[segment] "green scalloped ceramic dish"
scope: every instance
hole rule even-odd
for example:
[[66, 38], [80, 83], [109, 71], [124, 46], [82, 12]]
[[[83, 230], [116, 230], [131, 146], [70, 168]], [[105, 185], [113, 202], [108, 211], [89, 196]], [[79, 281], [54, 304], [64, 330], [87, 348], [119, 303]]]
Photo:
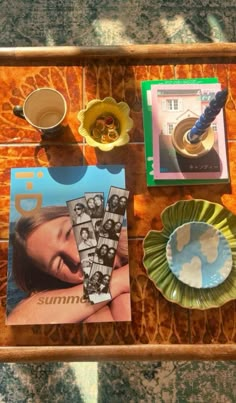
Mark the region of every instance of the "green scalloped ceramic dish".
[[[161, 217], [163, 225], [163, 231], [150, 230], [144, 240], [144, 255], [143, 262], [149, 276], [153, 281], [157, 288], [167, 300], [189, 309], [201, 309], [201, 310], [219, 307], [236, 298], [236, 216], [231, 213], [219, 204], [214, 203], [203, 200], [190, 200], [186, 201], [180, 201], [166, 208], [162, 213]], [[166, 245], [172, 232], [178, 227], [188, 222], [196, 221], [205, 222], [213, 226], [221, 232], [227, 240], [231, 249], [233, 262], [232, 269], [226, 280], [218, 286], [213, 288], [193, 288], [183, 283], [176, 278], [168, 266], [166, 255]]]

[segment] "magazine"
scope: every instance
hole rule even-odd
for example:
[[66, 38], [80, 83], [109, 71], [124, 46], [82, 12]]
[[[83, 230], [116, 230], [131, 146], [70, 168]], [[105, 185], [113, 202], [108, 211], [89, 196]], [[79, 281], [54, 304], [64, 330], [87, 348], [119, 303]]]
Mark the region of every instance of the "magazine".
[[[125, 170], [123, 166], [85, 166], [42, 168], [11, 168], [10, 226], [6, 319], [6, 325], [99, 322], [130, 321], [131, 317], [128, 253], [127, 219], [126, 212], [129, 191], [125, 188]], [[116, 202], [120, 209], [118, 213], [105, 211], [112, 193], [117, 195]], [[96, 261], [100, 246], [105, 243], [108, 247], [103, 256], [106, 261]], [[101, 231], [109, 227], [108, 235]]]
[[222, 109], [217, 116], [211, 126], [213, 130], [214, 139], [212, 148], [202, 155], [197, 156], [197, 158], [183, 155], [174, 147], [173, 134], [175, 127], [182, 122], [185, 122], [192, 118], [190, 121], [197, 119], [209, 104], [217, 92], [221, 90], [221, 84], [186, 84], [156, 85], [152, 85], [152, 117], [153, 139], [153, 158], [154, 178], [160, 181], [164, 179], [171, 180], [183, 180], [183, 184], [186, 179], [193, 180], [212, 180], [214, 184], [217, 181], [223, 181], [228, 182], [229, 177], [228, 172], [223, 111]]
[[[220, 158], [224, 163], [223, 171], [219, 175], [219, 158], [214, 154], [215, 159], [217, 163], [212, 170], [212, 174], [210, 178], [200, 172], [200, 175], [191, 177], [191, 173], [186, 166], [190, 162], [183, 158], [177, 155], [170, 142], [170, 136], [165, 136], [163, 143], [163, 156], [166, 160], [166, 156], [169, 152], [172, 164], [169, 172], [159, 178], [155, 178], [158, 174], [158, 158], [157, 151], [154, 147], [153, 136], [154, 138], [153, 121], [153, 106], [152, 104], [154, 95], [152, 92], [153, 86], [155, 86], [155, 94], [157, 90], [157, 86], [167, 85], [170, 86], [181, 85], [181, 87], [184, 91], [186, 85], [191, 84], [197, 86], [204, 84], [206, 86], [218, 83], [218, 79], [214, 77], [212, 78], [180, 79], [176, 80], [156, 80], [142, 81], [141, 86], [143, 114], [143, 121], [145, 148], [146, 170], [146, 176], [147, 186], [179, 185], [180, 184], [205, 184], [223, 182], [229, 182], [227, 162], [227, 157], [225, 143], [225, 131], [220, 140], [223, 146]], [[169, 130], [173, 129], [173, 122], [169, 122], [172, 124], [163, 128]], [[195, 114], [189, 111], [187, 111], [190, 115], [198, 117], [199, 109]], [[216, 135], [216, 139], [214, 149], [218, 151], [217, 145], [219, 146]], [[166, 166], [161, 169], [161, 174], [165, 173]], [[194, 169], [198, 169], [198, 165], [194, 163]], [[159, 114], [157, 108], [154, 113], [155, 115]], [[154, 164], [154, 150], [155, 152], [156, 160]], [[178, 170], [185, 173], [183, 176]], [[157, 126], [155, 126], [155, 135], [157, 130]], [[159, 144], [158, 145], [158, 154], [160, 149]], [[182, 111], [183, 116], [186, 111]], [[203, 167], [207, 164], [203, 164], [201, 166]], [[154, 165], [156, 168], [154, 173]]]

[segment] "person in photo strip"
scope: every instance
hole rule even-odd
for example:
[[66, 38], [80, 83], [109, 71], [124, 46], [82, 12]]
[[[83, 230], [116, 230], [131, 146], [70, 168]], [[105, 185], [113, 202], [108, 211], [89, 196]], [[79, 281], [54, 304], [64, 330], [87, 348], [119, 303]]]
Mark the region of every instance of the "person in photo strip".
[[[112, 270], [115, 260], [118, 242], [114, 245], [114, 241], [118, 241], [119, 237], [115, 231], [115, 222], [118, 223], [118, 222], [122, 225], [126, 207], [127, 205], [127, 197], [129, 193], [126, 189], [115, 188], [116, 193], [113, 194], [109, 199], [106, 207], [106, 211], [104, 215], [102, 224], [101, 228], [99, 232], [98, 244], [95, 252], [93, 265], [91, 270], [90, 277], [93, 276], [94, 271], [98, 264], [103, 265], [108, 268], [111, 272], [109, 275], [109, 280], [112, 273]], [[115, 197], [111, 197], [116, 195], [118, 199], [118, 207], [123, 210], [123, 215], [119, 215], [115, 213], [110, 211], [112, 202], [115, 204], [114, 201]], [[89, 294], [89, 300], [94, 303], [102, 302], [102, 297], [98, 292], [94, 292], [95, 297]], [[121, 205], [119, 207], [119, 202], [120, 198], [123, 198]], [[105, 301], [108, 297], [109, 291], [104, 297]], [[113, 187], [111, 187], [109, 194], [113, 191]], [[107, 286], [109, 289], [109, 281]], [[120, 197], [118, 195], [120, 192]]]
[[88, 295], [90, 301], [94, 304], [96, 304], [103, 301], [111, 300], [112, 298], [109, 287], [111, 274], [112, 269], [105, 266], [102, 266], [94, 263], [91, 272], [89, 282], [90, 283]]
[[97, 245], [97, 244], [96, 240], [90, 237], [89, 229], [86, 227], [82, 227], [80, 230], [80, 234], [81, 240], [78, 244], [78, 250], [80, 251], [86, 249], [91, 248]]
[[94, 256], [95, 248], [90, 248], [92, 249], [88, 249], [79, 252], [81, 261], [81, 266], [83, 271], [84, 277], [83, 281], [84, 297], [86, 299], [88, 299], [88, 294], [87, 287], [91, 269], [93, 261]]
[[85, 196], [89, 214], [92, 219], [97, 218], [103, 218], [104, 212], [104, 195], [101, 191], [101, 193], [85, 193]]

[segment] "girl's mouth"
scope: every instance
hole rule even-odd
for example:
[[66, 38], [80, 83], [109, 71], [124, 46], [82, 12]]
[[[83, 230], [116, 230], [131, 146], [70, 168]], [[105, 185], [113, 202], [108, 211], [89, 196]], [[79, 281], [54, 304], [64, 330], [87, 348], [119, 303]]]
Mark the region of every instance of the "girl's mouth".
[[80, 270], [82, 273], [82, 269], [80, 263], [74, 264], [75, 263], [71, 263], [69, 267], [71, 272], [74, 274], [78, 273]]

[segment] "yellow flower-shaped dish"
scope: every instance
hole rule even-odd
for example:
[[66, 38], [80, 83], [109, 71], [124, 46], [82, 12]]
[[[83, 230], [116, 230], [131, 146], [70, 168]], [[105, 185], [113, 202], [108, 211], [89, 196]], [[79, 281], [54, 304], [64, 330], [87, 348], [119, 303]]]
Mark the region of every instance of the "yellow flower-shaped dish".
[[[206, 309], [219, 307], [227, 302], [236, 298], [236, 217], [221, 205], [203, 200], [191, 200], [187, 201], [180, 201], [166, 208], [161, 215], [164, 230], [160, 231], [150, 230], [144, 240], [144, 257], [143, 262], [148, 274], [157, 288], [167, 300], [178, 304], [185, 308], [194, 309]], [[181, 227], [186, 223], [192, 223], [205, 222], [222, 233], [228, 244], [232, 255], [232, 268], [228, 276], [224, 282], [213, 288], [195, 288], [184, 283], [177, 278], [173, 273], [168, 264], [166, 248], [169, 240], [176, 229]], [[222, 255], [225, 250], [222, 249]]]
[[129, 142], [129, 131], [133, 126], [133, 120], [129, 117], [130, 110], [129, 106], [124, 102], [117, 103], [112, 97], [107, 97], [102, 100], [97, 99], [90, 101], [85, 109], [81, 110], [78, 114], [78, 119], [81, 123], [79, 127], [79, 132], [86, 140], [87, 144], [94, 147], [97, 147], [103, 151], [110, 151], [115, 147], [124, 145]]

